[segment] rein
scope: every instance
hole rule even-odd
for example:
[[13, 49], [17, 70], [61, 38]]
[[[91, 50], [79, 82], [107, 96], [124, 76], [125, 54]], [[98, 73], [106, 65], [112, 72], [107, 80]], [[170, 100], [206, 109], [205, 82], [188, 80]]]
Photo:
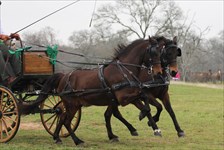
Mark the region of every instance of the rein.
[[[110, 62], [96, 63], [88, 63], [84, 62], [70, 61], [64, 61], [54, 60], [57, 62], [61, 64], [67, 64], [65, 63], [73, 64], [88, 65], [96, 65], [94, 66], [107, 65], [112, 64], [113, 65], [117, 65], [117, 63], [115, 62]], [[148, 68], [142, 65], [139, 65], [127, 63], [118, 62], [121, 64], [125, 66], [129, 66], [141, 68]], [[50, 61], [51, 58], [46, 57], [46, 59], [49, 59]]]

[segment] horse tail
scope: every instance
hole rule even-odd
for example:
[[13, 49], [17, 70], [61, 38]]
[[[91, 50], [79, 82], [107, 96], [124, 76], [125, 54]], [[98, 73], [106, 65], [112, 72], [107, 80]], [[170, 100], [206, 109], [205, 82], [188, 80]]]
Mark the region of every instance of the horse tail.
[[64, 75], [63, 73], [55, 73], [57, 74], [53, 74], [45, 83], [42, 88], [41, 93], [38, 97], [35, 102], [36, 103], [40, 104], [42, 102], [48, 97], [48, 93], [51, 92], [58, 87], [59, 84], [61, 79]]
[[63, 73], [58, 73], [54, 74], [47, 79], [43, 86], [41, 91], [39, 95], [35, 101], [31, 102], [28, 103], [24, 102], [20, 105], [20, 109], [22, 112], [22, 114], [29, 114], [32, 110], [36, 108], [48, 97], [49, 93], [50, 92], [51, 92], [58, 87], [59, 84], [61, 79], [64, 75]]
[[59, 84], [61, 79], [64, 75], [63, 73], [57, 73], [53, 75], [45, 82], [45, 83], [42, 88], [41, 92], [46, 93], [48, 93], [57, 88]]

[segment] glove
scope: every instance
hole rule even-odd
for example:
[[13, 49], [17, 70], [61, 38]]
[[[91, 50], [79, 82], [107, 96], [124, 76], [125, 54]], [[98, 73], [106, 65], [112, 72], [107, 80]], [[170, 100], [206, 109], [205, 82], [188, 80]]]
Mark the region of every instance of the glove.
[[7, 35], [0, 34], [0, 40], [1, 38], [4, 42], [5, 41], [12, 39]]
[[16, 40], [20, 40], [20, 38], [19, 34], [10, 34], [11, 39], [12, 38], [15, 38]]

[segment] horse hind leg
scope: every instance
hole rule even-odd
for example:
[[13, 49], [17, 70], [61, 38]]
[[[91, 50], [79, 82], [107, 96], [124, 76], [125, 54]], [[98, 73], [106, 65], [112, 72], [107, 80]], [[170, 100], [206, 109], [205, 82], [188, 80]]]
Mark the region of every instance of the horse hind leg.
[[111, 142], [115, 142], [119, 141], [118, 138], [118, 136], [114, 135], [112, 131], [111, 122], [112, 110], [112, 106], [110, 106], [112, 105], [108, 106], [104, 114], [105, 121], [106, 123], [106, 127], [109, 140], [113, 141]]
[[83, 141], [76, 136], [71, 127], [71, 122], [74, 116], [78, 109], [74, 109], [74, 107], [72, 111], [70, 111], [66, 110], [66, 116], [65, 123], [64, 124], [66, 128], [71, 136], [73, 140], [76, 145], [80, 145], [84, 143], [84, 141]]
[[61, 114], [61, 116], [59, 118], [59, 120], [53, 135], [53, 139], [54, 139], [56, 144], [61, 144], [62, 142], [59, 136], [60, 131], [62, 127], [63, 123], [65, 119], [65, 113]]

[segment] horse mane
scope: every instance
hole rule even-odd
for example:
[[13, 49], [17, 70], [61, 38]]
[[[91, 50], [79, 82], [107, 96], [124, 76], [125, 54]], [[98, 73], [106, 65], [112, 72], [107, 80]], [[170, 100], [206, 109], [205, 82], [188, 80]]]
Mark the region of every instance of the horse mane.
[[152, 38], [155, 38], [158, 42], [163, 41], [164, 41], [166, 46], [167, 45], [173, 44], [173, 40], [168, 39], [163, 36], [155, 36]]
[[163, 36], [153, 36], [152, 38], [156, 39], [158, 42], [162, 41], [166, 42], [168, 39]]
[[115, 48], [115, 49], [114, 57], [112, 58], [116, 59], [122, 56], [128, 54], [126, 53], [130, 53], [128, 52], [137, 45], [142, 42], [144, 42], [144, 39], [138, 39], [132, 42], [132, 43], [128, 45], [122, 44], [118, 44], [117, 48]]

